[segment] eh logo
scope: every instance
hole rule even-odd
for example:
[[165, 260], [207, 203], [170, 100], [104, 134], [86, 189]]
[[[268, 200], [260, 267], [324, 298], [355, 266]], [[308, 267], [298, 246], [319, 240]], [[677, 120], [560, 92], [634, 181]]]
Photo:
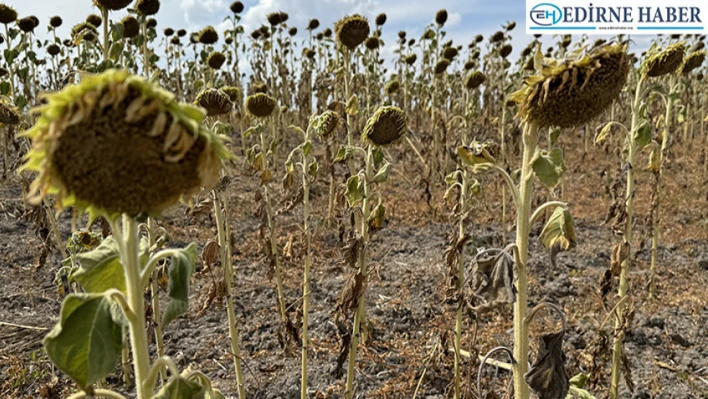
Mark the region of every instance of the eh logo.
[[535, 24], [543, 26], [550, 26], [560, 22], [562, 17], [562, 13], [561, 9], [557, 6], [553, 4], [549, 3], [540, 3], [530, 10], [530, 15], [531, 19]]

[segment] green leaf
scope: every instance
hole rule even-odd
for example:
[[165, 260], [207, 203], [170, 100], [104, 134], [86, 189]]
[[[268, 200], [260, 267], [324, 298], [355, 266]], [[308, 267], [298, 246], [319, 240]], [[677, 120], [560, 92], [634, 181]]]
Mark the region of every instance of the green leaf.
[[317, 176], [319, 166], [316, 160], [313, 160], [308, 167], [308, 174], [313, 177], [313, 178]]
[[256, 131], [256, 127], [251, 127], [247, 129], [247, 130], [243, 132], [243, 138], [247, 138]]
[[121, 40], [123, 38], [124, 30], [124, 25], [121, 23], [116, 23], [111, 25], [111, 34], [113, 42], [117, 42]]
[[17, 57], [20, 53], [18, 51], [13, 49], [11, 50], [6, 49], [5, 51], [4, 49], [4, 57], [8, 65], [12, 63]]
[[376, 148], [372, 149], [372, 154], [374, 162], [374, 168], [378, 168], [384, 160], [384, 155], [383, 151], [381, 147], [377, 146]]
[[563, 207], [557, 207], [548, 220], [540, 235], [540, 241], [546, 248], [550, 249], [554, 247], [562, 251], [568, 250], [576, 245], [576, 237], [575, 237], [573, 220], [571, 215], [567, 208]]
[[362, 203], [364, 196], [364, 188], [363, 184], [360, 180], [358, 175], [350, 177], [347, 182], [345, 196], [348, 203], [351, 208], [358, 206]]
[[392, 166], [390, 163], [386, 162], [377, 172], [373, 179], [373, 182], [378, 183], [383, 183], [387, 181], [389, 179], [391, 167]]
[[181, 376], [177, 376], [170, 380], [152, 399], [204, 399], [206, 394], [206, 389], [196, 382], [191, 381]]
[[221, 391], [213, 387], [211, 392], [207, 391], [204, 397], [204, 399], [225, 399], [225, 397]]
[[126, 289], [125, 277], [123, 267], [120, 261], [120, 255], [117, 241], [111, 236], [103, 240], [97, 248], [88, 252], [77, 254], [75, 259], [79, 269], [72, 276], [81, 286], [86, 292], [93, 293], [101, 293], [113, 288], [125, 293]]
[[636, 128], [635, 133], [633, 138], [637, 146], [642, 149], [651, 143], [652, 135], [652, 127], [648, 120], [645, 119], [640, 122], [640, 125]]
[[589, 377], [583, 373], [579, 373], [570, 379], [569, 382], [572, 385], [578, 388], [583, 388], [586, 382], [588, 381]]
[[337, 163], [342, 162], [348, 159], [348, 158], [352, 153], [356, 147], [352, 146], [344, 145], [338, 149], [335, 159], [334, 158], [333, 163]]
[[61, 311], [60, 320], [44, 340], [44, 346], [49, 357], [56, 366], [74, 380], [80, 388], [86, 391], [95, 383], [101, 380], [114, 370], [121, 356], [123, 337], [123, 327], [119, 321], [117, 306], [106, 296], [99, 294], [71, 294], [64, 300]]
[[198, 255], [197, 248], [195, 243], [191, 243], [187, 248], [179, 250], [172, 258], [168, 271], [169, 280], [168, 289], [169, 304], [163, 315], [163, 330], [172, 321], [187, 311], [188, 307], [188, 296], [189, 280], [195, 269], [196, 259]]
[[305, 157], [307, 157], [311, 152], [312, 148], [312, 144], [310, 140], [306, 140], [302, 145], [302, 150]]
[[565, 170], [565, 165], [564, 167], [562, 150], [558, 148], [553, 148], [550, 153], [543, 150], [537, 150], [531, 165], [535, 174], [538, 178], [548, 189], [553, 190], [558, 184]]
[[557, 128], [550, 132], [550, 137], [551, 145], [557, 143], [559, 137], [561, 132], [561, 128]]

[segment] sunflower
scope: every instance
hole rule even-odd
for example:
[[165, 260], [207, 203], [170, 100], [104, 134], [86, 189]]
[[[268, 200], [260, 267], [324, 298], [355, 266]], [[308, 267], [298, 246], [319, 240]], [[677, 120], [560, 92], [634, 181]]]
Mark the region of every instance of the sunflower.
[[270, 116], [273, 112], [276, 106], [276, 100], [273, 98], [263, 93], [257, 93], [247, 97], [246, 102], [246, 107], [249, 112], [253, 115], [260, 118], [264, 118]]
[[37, 109], [39, 117], [35, 125], [23, 134], [32, 141], [32, 147], [21, 170], [37, 171], [38, 175], [31, 187], [30, 198], [35, 203], [48, 195], [56, 195], [58, 208], [74, 206], [82, 210], [88, 210], [92, 218], [100, 215], [114, 217], [121, 213], [133, 216], [157, 213], [176, 203], [181, 196], [194, 193], [217, 182], [222, 160], [231, 157], [221, 138], [202, 126], [204, 114], [199, 108], [176, 102], [173, 95], [125, 71], [110, 70], [98, 75], [86, 76], [79, 85], [70, 85], [60, 92], [46, 95], [47, 104]]
[[207, 59], [207, 63], [211, 68], [216, 69], [220, 69], [223, 64], [225, 63], [226, 59], [226, 58], [223, 53], [216, 51], [210, 54]]
[[526, 121], [535, 122], [541, 127], [550, 126], [563, 127], [572, 127], [586, 123], [600, 115], [619, 95], [626, 82], [629, 69], [629, 57], [626, 52], [626, 45], [616, 44], [603, 47], [577, 60], [568, 62], [554, 60], [541, 68], [539, 75], [530, 76], [525, 79], [526, 87], [512, 94], [509, 99], [519, 105], [519, 116]]
[[404, 137], [407, 131], [407, 119], [404, 112], [399, 108], [392, 106], [385, 106], [379, 108], [367, 122], [362, 133], [362, 141], [368, 142], [375, 145], [382, 146], [390, 145], [394, 144]]
[[682, 64], [685, 51], [685, 42], [679, 42], [671, 45], [662, 51], [653, 50], [648, 53], [642, 68], [647, 76], [652, 77], [656, 77], [672, 73], [678, 69]]
[[233, 107], [233, 103], [228, 95], [222, 91], [214, 88], [209, 88], [199, 93], [194, 102], [195, 105], [200, 106], [207, 111], [207, 116], [213, 116], [225, 114], [231, 111]]
[[146, 15], [156, 15], [160, 8], [160, 0], [138, 0], [135, 5], [135, 7], [141, 14]]
[[341, 19], [336, 23], [335, 28], [338, 41], [351, 50], [354, 49], [366, 40], [370, 32], [370, 28], [367, 19], [357, 14], [356, 15], [348, 16]]
[[203, 44], [209, 45], [213, 44], [217, 42], [219, 38], [218, 34], [215, 29], [211, 26], [207, 26], [199, 32], [198, 37], [198, 41]]
[[94, 0], [94, 4], [105, 9], [113, 11], [117, 11], [127, 7], [134, 0]]
[[6, 24], [6, 25], [16, 21], [18, 16], [16, 10], [10, 6], [0, 3], [0, 23]]
[[486, 80], [486, 75], [482, 72], [478, 71], [474, 71], [468, 75], [465, 81], [465, 87], [470, 90], [475, 89], [482, 85]]
[[706, 56], [706, 51], [694, 51], [685, 59], [683, 64], [681, 68], [681, 74], [685, 75], [698, 68], [702, 65], [705, 60]]
[[120, 21], [124, 28], [123, 36], [128, 39], [136, 37], [139, 35], [140, 27], [138, 20], [132, 16], [126, 16]]
[[14, 107], [4, 100], [0, 100], [0, 123], [8, 125], [17, 125], [20, 121], [20, 115], [18, 110]]
[[311, 122], [312, 130], [321, 140], [325, 141], [331, 137], [335, 133], [337, 128], [342, 125], [340, 115], [338, 112], [332, 110], [328, 110], [319, 116], [313, 116], [314, 119]]
[[102, 22], [102, 18], [99, 16], [95, 14], [91, 14], [87, 16], [85, 21], [90, 24], [97, 28], [101, 26]]

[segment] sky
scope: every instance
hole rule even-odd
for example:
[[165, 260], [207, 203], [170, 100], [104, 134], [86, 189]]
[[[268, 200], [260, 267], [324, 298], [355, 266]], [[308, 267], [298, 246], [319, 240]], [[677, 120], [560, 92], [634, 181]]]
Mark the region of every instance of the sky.
[[[309, 18], [318, 18], [322, 27], [332, 27], [335, 21], [344, 16], [355, 13], [368, 17], [371, 23], [379, 13], [387, 13], [387, 21], [383, 29], [383, 38], [385, 45], [382, 55], [387, 60], [392, 60], [398, 31], [405, 30], [408, 38], [419, 39], [427, 25], [432, 22], [438, 9], [447, 9], [449, 17], [444, 29], [447, 33], [447, 38], [465, 47], [478, 34], [483, 34], [486, 38], [510, 21], [517, 21], [517, 28], [511, 32], [513, 49], [513, 60], [532, 38], [525, 34], [525, 0], [295, 0], [242, 0], [245, 6], [241, 22], [247, 33], [266, 22], [265, 15], [275, 11], [283, 11], [289, 14], [288, 26], [298, 28], [299, 39], [304, 39]], [[229, 7], [231, 0], [162, 0], [160, 10], [156, 17], [158, 24], [158, 32], [167, 27], [175, 29], [184, 28], [190, 31], [197, 31], [207, 25], [211, 25], [222, 31], [231, 25], [223, 19], [231, 14]], [[49, 18], [58, 14], [64, 19], [64, 25], [57, 30], [60, 38], [67, 38], [73, 25], [84, 20], [89, 13], [101, 14], [92, 4], [92, 0], [4, 0], [6, 4], [13, 6], [21, 17], [35, 14], [41, 22], [37, 31], [40, 37], [46, 35]], [[650, 37], [634, 38], [640, 48], [644, 48]], [[110, 19], [118, 20], [127, 13], [123, 11], [111, 14]], [[544, 38], [544, 45], [553, 44], [553, 39], [550, 35]]]

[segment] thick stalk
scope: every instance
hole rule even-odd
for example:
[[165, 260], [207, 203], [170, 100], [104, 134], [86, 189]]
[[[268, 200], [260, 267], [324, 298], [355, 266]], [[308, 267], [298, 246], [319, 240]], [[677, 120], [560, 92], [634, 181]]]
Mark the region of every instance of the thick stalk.
[[[122, 237], [116, 237], [121, 244], [121, 260], [123, 264], [126, 282], [126, 290], [128, 303], [134, 315], [138, 315], [133, 320], [129, 320], [130, 340], [133, 357], [135, 384], [138, 399], [149, 399], [152, 393], [152, 384], [145, 384], [150, 368], [149, 353], [145, 321], [144, 292], [141, 282], [139, 256], [138, 231], [136, 222], [130, 216], [122, 215]], [[114, 234], [118, 230], [114, 228]]]
[[[507, 203], [506, 198], [506, 186], [502, 184], [502, 212], [501, 217], [502, 239], [502, 247], [506, 246], [507, 239], [506, 218], [506, 207]], [[500, 130], [500, 152], [502, 164], [506, 166], [506, 160], [505, 153], [506, 149], [505, 140], [505, 127], [506, 107], [502, 107], [502, 114]]]
[[[15, 75], [13, 66], [12, 65], [13, 62], [6, 62], [8, 66], [9, 74], [10, 90], [10, 96], [12, 101], [15, 102], [15, 90], [14, 79]], [[9, 29], [7, 24], [5, 24], [5, 39], [7, 46], [9, 52], [11, 49], [11, 39], [9, 35]]]
[[653, 212], [652, 240], [650, 274], [649, 297], [652, 298], [655, 293], [655, 286], [654, 282], [656, 265], [658, 253], [658, 245], [660, 238], [660, 232], [661, 224], [660, 217], [661, 195], [662, 189], [661, 178], [664, 161], [667, 154], [671, 126], [670, 119], [673, 102], [671, 96], [675, 82], [675, 76], [671, 73], [669, 83], [669, 96], [667, 96], [665, 117], [664, 124], [664, 131], [661, 144], [659, 163], [659, 170], [656, 179], [656, 206]]
[[515, 360], [513, 374], [515, 399], [529, 399], [529, 389], [523, 377], [528, 369], [528, 327], [525, 321], [527, 314], [527, 278], [526, 269], [528, 258], [528, 246], [530, 227], [530, 216], [533, 191], [533, 170], [530, 166], [538, 144], [538, 124], [532, 123], [525, 126], [523, 137], [523, 152], [522, 167], [520, 179], [519, 202], [517, 212], [517, 232], [516, 242], [519, 254], [519, 261], [517, 265], [518, 276], [516, 286], [518, 292], [514, 308], [514, 356]]
[[234, 363], [239, 399], [245, 399], [245, 390], [241, 365], [241, 360], [239, 338], [239, 332], [237, 327], [233, 300], [232, 296], [233, 276], [231, 261], [230, 234], [229, 232], [230, 228], [226, 220], [227, 216], [227, 209], [226, 202], [222, 202], [220, 194], [214, 190], [214, 210], [217, 227], [218, 245], [219, 243], [221, 263], [223, 270], [226, 293], [227, 315], [228, 319], [231, 350], [233, 354]]
[[368, 230], [368, 221], [370, 210], [370, 190], [369, 179], [373, 177], [373, 154], [370, 145], [367, 152], [366, 164], [366, 168], [364, 180], [364, 194], [362, 204], [361, 231], [362, 239], [363, 244], [359, 252], [358, 265], [358, 273], [363, 276], [361, 295], [358, 299], [358, 306], [354, 317], [353, 330], [351, 338], [349, 352], [345, 398], [350, 399], [353, 397], [353, 390], [354, 376], [358, 346], [360, 339], [361, 325], [363, 320], [365, 320], [365, 302], [367, 282], [367, 245], [369, 237]]
[[[636, 162], [637, 152], [637, 146], [634, 139], [634, 133], [638, 126], [641, 95], [643, 89], [644, 77], [642, 76], [637, 85], [634, 101], [632, 105], [632, 117], [631, 128], [628, 132], [627, 143], [629, 149], [628, 154], [628, 160], [626, 192], [626, 212], [627, 216], [624, 231], [624, 240], [631, 244], [633, 235], [632, 226], [634, 210], [634, 169]], [[613, 349], [612, 377], [610, 390], [611, 398], [616, 399], [619, 397], [619, 384], [621, 373], [621, 360], [624, 332], [621, 328], [614, 336]], [[629, 266], [629, 260], [625, 259], [621, 265], [620, 281], [618, 291], [619, 300], [622, 301], [627, 293], [628, 287], [628, 283], [627, 279]], [[625, 306], [624, 303], [617, 307], [616, 327], [620, 329], [624, 322], [624, 314]]]
[[[460, 301], [457, 305], [456, 314], [455, 333], [455, 337], [454, 377], [454, 398], [459, 399], [461, 396], [461, 341], [463, 325], [462, 286], [465, 278], [464, 273], [465, 258], [464, 257], [464, 251], [460, 250], [458, 257], [458, 273], [456, 285], [457, 293]], [[460, 193], [460, 212], [458, 240], [463, 240], [465, 233], [466, 197], [468, 189], [468, 172], [463, 169], [462, 176], [462, 185]]]
[[104, 62], [109, 59], [108, 36], [108, 27], [109, 23], [108, 16], [108, 9], [104, 7], [100, 7], [103, 23], [103, 60]]
[[309, 305], [310, 285], [310, 271], [312, 260], [310, 221], [310, 203], [309, 199], [310, 191], [310, 182], [308, 166], [311, 162], [311, 156], [303, 156], [302, 174], [303, 172], [303, 208], [304, 218], [303, 227], [306, 247], [305, 253], [303, 283], [302, 328], [302, 365], [301, 388], [301, 399], [307, 399], [307, 369], [309, 344], [308, 333]]

